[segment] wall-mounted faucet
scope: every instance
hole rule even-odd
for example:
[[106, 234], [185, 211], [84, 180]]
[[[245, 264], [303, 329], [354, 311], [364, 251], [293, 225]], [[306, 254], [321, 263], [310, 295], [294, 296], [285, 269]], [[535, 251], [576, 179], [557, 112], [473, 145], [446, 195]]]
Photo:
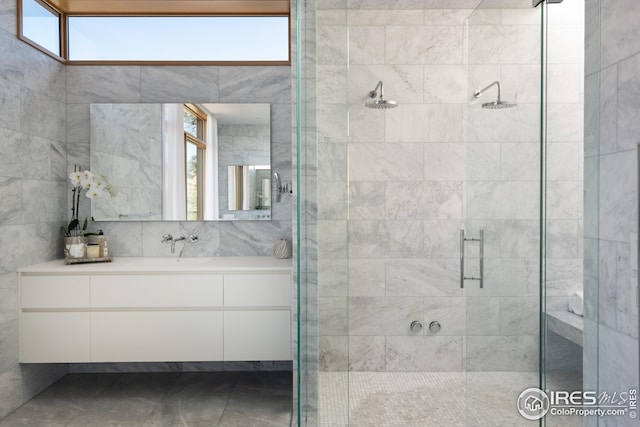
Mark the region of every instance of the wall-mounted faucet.
[[[162, 243], [170, 242], [171, 244], [171, 254], [175, 254], [175, 243], [179, 241], [185, 241], [186, 243], [187, 238], [183, 235], [179, 236], [175, 238], [170, 234], [167, 234], [162, 236], [161, 244]], [[194, 243], [198, 241], [198, 236], [195, 234], [191, 234], [188, 236], [188, 240], [190, 243]], [[181, 252], [180, 256], [183, 253]]]
[[280, 174], [277, 172], [273, 172], [274, 179], [275, 183], [276, 197], [275, 201], [279, 203], [281, 200], [281, 195], [284, 193], [292, 193], [292, 191], [290, 187], [290, 183], [286, 182], [284, 184], [281, 180]]

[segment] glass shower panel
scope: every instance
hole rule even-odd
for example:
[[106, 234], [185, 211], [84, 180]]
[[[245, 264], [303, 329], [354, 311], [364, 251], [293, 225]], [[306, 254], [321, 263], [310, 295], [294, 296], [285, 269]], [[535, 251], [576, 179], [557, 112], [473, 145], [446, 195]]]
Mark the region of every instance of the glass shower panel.
[[[585, 9], [584, 2], [566, 1], [559, 4], [546, 5], [545, 27], [544, 84], [546, 107], [544, 142], [546, 149], [546, 182], [547, 191], [545, 217], [546, 237], [546, 276], [543, 299], [543, 318], [542, 357], [543, 389], [573, 392], [583, 389], [583, 297], [584, 207], [584, 131], [583, 127], [584, 101], [584, 39]], [[550, 413], [545, 416], [545, 426], [582, 426], [584, 419], [579, 416], [555, 416]]]
[[464, 242], [464, 269], [461, 275], [462, 297], [465, 303], [466, 333], [464, 340], [464, 367], [466, 374], [467, 426], [506, 426], [531, 425], [531, 421], [523, 418], [516, 408], [517, 398], [524, 389], [539, 386], [541, 213], [541, 43], [542, 7], [532, 8], [530, 2], [481, 2], [465, 23], [468, 36], [468, 102], [464, 107], [464, 129], [463, 140], [466, 162], [461, 247]]

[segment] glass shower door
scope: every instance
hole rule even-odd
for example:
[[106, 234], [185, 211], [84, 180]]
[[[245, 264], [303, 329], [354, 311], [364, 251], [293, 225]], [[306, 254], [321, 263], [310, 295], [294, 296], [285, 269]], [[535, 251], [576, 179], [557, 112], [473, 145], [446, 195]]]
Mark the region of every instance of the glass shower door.
[[505, 426], [532, 425], [517, 411], [516, 402], [520, 393], [528, 387], [539, 387], [540, 300], [542, 183], [541, 162], [541, 29], [543, 8], [504, 2], [505, 8], [495, 8], [496, 2], [482, 2], [467, 20], [468, 48], [468, 88], [470, 101], [465, 105], [464, 142], [466, 149], [466, 173], [463, 221], [460, 237], [461, 257], [461, 285], [466, 305], [466, 333], [464, 347], [464, 365], [466, 376], [467, 426]]

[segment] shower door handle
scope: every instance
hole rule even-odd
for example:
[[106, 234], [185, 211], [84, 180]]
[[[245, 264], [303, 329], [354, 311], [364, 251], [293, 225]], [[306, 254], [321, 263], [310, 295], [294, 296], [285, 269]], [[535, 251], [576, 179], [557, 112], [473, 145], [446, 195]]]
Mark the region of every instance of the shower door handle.
[[[460, 229], [460, 287], [463, 289], [465, 280], [472, 280], [479, 281], [479, 287], [484, 288], [484, 229], [479, 230], [479, 238], [465, 238], [465, 229]], [[465, 243], [466, 241], [479, 242], [479, 277], [465, 277]]]

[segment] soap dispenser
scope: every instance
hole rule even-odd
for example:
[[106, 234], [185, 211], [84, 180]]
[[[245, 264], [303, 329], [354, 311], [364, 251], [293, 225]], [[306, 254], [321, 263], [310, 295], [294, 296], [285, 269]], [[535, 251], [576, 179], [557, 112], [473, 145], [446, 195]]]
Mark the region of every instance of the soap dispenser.
[[98, 230], [98, 234], [96, 238], [96, 243], [98, 243], [100, 250], [100, 257], [105, 257], [109, 256], [108, 254], [108, 250], [107, 241], [102, 230]]

